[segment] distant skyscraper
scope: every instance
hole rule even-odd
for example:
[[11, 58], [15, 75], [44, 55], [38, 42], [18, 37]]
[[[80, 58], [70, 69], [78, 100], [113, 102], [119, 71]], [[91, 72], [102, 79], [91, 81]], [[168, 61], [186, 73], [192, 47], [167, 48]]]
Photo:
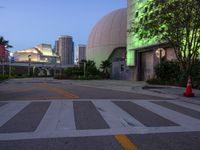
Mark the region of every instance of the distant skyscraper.
[[73, 64], [74, 64], [74, 43], [72, 37], [73, 36], [60, 36], [58, 40], [58, 44], [57, 48], [58, 46], [57, 52], [58, 50], [58, 55], [60, 56], [61, 62], [62, 65]]
[[85, 60], [86, 58], [86, 45], [79, 44], [78, 47], [77, 51], [78, 49], [78, 60], [80, 63], [81, 60]]
[[59, 54], [59, 40], [56, 40], [55, 42], [54, 49], [54, 54], [55, 52], [58, 56]]

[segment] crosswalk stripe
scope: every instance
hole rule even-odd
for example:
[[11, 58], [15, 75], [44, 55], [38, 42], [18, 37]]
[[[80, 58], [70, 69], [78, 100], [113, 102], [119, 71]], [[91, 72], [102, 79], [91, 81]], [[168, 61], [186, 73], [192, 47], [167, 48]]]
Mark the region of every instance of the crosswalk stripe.
[[200, 125], [200, 120], [184, 115], [181, 113], [177, 112], [173, 110], [168, 109], [164, 107], [158, 105], [147, 101], [135, 101], [132, 103], [135, 103], [151, 111], [160, 115], [165, 118], [170, 120], [184, 127], [191, 128], [199, 127]]
[[74, 117], [73, 102], [71, 101], [63, 101], [65, 100], [61, 101], [61, 105], [60, 112], [59, 121], [57, 127], [59, 129], [66, 129], [64, 130], [71, 129], [76, 129]]
[[193, 104], [184, 102], [176, 101], [167, 101], [169, 102], [180, 106], [194, 110], [200, 112], [200, 106], [198, 105]]
[[61, 101], [55, 101], [51, 102], [51, 104], [45, 115], [41, 121], [36, 131], [37, 132], [47, 132], [49, 133], [54, 132], [57, 130], [75, 129], [74, 115], [73, 110], [73, 105], [72, 101], [65, 101], [59, 100]]
[[[128, 100], [159, 115], [180, 125], [181, 126], [174, 126], [152, 127], [146, 127], [141, 123], [139, 122], [133, 117], [119, 107], [113, 102], [116, 100], [87, 100], [93, 103], [95, 107], [103, 118], [106, 123], [111, 127], [107, 129], [91, 129], [77, 130], [75, 124], [73, 101], [69, 100], [67, 101], [59, 99], [61, 100], [50, 101], [52, 102], [43, 118], [38, 126], [36, 131], [32, 132], [6, 133], [0, 133], [0, 141], [15, 140], [30, 139], [51, 138], [74, 137], [97, 136], [101, 136], [123, 134], [140, 134], [163, 133], [167, 133], [174, 132], [172, 133], [181, 132], [195, 132], [200, 131], [200, 120], [188, 116], [181, 113], [156, 104], [148, 100]], [[0, 124], [1, 126], [17, 114], [27, 106], [31, 101], [13, 101], [1, 107], [0, 112]], [[187, 103], [178, 100], [170, 101], [169, 102], [179, 105], [187, 105]], [[194, 104], [188, 105], [188, 106], [195, 109], [200, 107]], [[89, 115], [85, 117], [90, 117]], [[136, 126], [131, 126], [134, 124]], [[165, 100], [163, 101], [169, 101]]]
[[136, 126], [143, 127], [144, 125], [127, 113], [123, 110], [117, 106], [112, 102], [107, 100], [103, 100], [99, 101], [93, 101], [93, 103], [104, 119], [110, 127], [111, 128], [118, 128], [131, 127]]
[[1, 107], [0, 112], [0, 127], [13, 117], [24, 108], [31, 102], [25, 102], [21, 103], [17, 102], [9, 102], [9, 103]]
[[36, 130], [36, 132], [51, 132], [56, 129], [57, 124], [58, 120], [59, 111], [61, 106], [59, 105], [61, 105], [58, 101], [55, 101], [51, 102], [51, 104], [48, 109], [40, 123]]

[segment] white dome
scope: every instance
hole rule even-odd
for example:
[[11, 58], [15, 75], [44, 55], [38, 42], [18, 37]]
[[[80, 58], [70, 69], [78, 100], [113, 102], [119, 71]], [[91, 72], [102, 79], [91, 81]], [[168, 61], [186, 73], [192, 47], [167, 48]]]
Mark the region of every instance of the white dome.
[[107, 59], [115, 48], [124, 47], [126, 47], [127, 39], [127, 10], [128, 9], [124, 8], [123, 9], [119, 9], [112, 12], [102, 18], [95, 26], [90, 34], [87, 45], [86, 54], [86, 58], [95, 61], [98, 67], [101, 62], [102, 61]]

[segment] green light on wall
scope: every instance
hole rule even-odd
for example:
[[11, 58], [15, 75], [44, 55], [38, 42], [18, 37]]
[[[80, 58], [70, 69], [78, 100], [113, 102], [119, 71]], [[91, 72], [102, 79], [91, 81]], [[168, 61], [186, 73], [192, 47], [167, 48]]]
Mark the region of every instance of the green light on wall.
[[[138, 33], [128, 33], [127, 40], [127, 65], [130, 66], [135, 66], [135, 51], [134, 49], [143, 47], [151, 45], [156, 43], [156, 40], [154, 39], [144, 39], [140, 40], [137, 34]], [[147, 0], [131, 0], [129, 1], [128, 12], [128, 26], [130, 26], [131, 22], [133, 22], [134, 18], [137, 21], [139, 21], [139, 16], [140, 16], [144, 14], [144, 11], [143, 11], [147, 2]], [[137, 12], [139, 12], [137, 18], [135, 17]]]

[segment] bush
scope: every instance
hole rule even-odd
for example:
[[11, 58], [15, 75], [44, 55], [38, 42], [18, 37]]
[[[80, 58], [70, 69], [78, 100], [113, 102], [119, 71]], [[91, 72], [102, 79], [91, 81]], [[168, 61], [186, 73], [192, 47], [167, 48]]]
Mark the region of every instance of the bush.
[[70, 67], [72, 68], [68, 68], [64, 70], [64, 72], [65, 76], [69, 77], [69, 78], [83, 75], [83, 70], [80, 69], [82, 68], [76, 67]]
[[199, 89], [200, 89], [200, 60], [196, 60], [193, 64], [191, 69], [192, 83], [193, 87]]
[[2, 81], [8, 79], [10, 77], [7, 75], [3, 75], [5, 76], [1, 75], [0, 76], [0, 81]]
[[188, 75], [191, 75], [192, 77], [192, 84], [194, 88], [200, 89], [200, 60], [196, 60], [192, 65], [190, 72], [191, 73], [186, 72], [185, 70], [181, 70], [181, 68], [178, 62], [176, 61], [164, 61], [156, 66], [154, 72], [155, 70], [155, 78], [154, 78], [147, 80], [147, 83], [152, 84], [156, 84], [171, 85], [186, 86], [187, 82]]
[[[64, 70], [64, 75], [59, 77], [58, 76], [54, 78], [60, 79], [62, 78], [69, 79], [76, 79], [83, 80], [100, 79], [101, 77], [101, 72], [97, 69], [94, 61], [88, 60], [82, 60], [79, 64], [79, 66], [68, 68]], [[85, 77], [84, 74], [84, 65], [85, 67]]]
[[174, 61], [164, 61], [162, 62], [160, 63], [162, 64], [158, 64], [155, 68], [155, 74], [158, 80], [162, 81], [163, 83], [176, 84], [180, 82], [181, 73], [181, 69], [178, 62]]

